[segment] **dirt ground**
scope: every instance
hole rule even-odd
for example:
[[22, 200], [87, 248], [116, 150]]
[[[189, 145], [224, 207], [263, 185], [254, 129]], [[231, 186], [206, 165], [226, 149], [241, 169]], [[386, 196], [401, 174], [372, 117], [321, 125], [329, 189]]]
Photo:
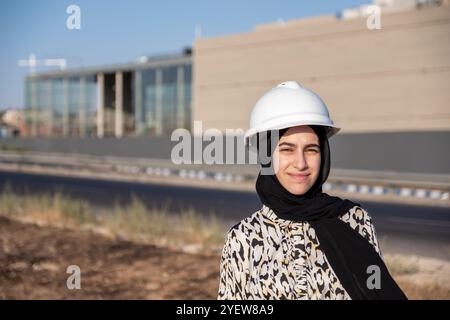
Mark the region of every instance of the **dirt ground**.
[[[110, 239], [90, 232], [57, 228], [49, 226], [42, 227], [11, 220], [0, 216], [0, 299], [215, 299], [217, 295], [220, 257], [212, 255], [189, 254], [148, 245], [142, 245], [130, 242]], [[66, 283], [67, 279], [70, 275], [66, 272], [68, 265], [78, 265], [81, 271], [81, 289], [68, 290]]]
[[[220, 257], [216, 254], [195, 254], [149, 245], [114, 239], [89, 231], [25, 223], [0, 216], [0, 299], [216, 299], [218, 290]], [[450, 262], [412, 256], [390, 256], [390, 267], [394, 277], [410, 299], [450, 299]], [[68, 276], [67, 267], [71, 265], [78, 265], [81, 271], [81, 289], [69, 290], [66, 283]]]

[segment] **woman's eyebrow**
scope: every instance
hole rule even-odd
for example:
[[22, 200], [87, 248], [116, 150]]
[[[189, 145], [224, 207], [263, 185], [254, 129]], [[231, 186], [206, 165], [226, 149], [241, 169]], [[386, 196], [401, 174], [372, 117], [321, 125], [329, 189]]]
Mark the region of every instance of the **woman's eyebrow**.
[[297, 145], [292, 143], [284, 142], [283, 142], [279, 144], [279, 148], [280, 147], [284, 145], [285, 146], [292, 147], [296, 147]]
[[316, 147], [320, 149], [320, 145], [313, 143], [314, 144], [309, 144], [305, 145], [305, 148], [312, 147]]
[[[297, 145], [293, 143], [285, 142], [283, 142], [279, 144], [279, 147], [284, 146], [293, 147], [297, 147]], [[315, 147], [319, 148], [320, 150], [320, 145], [313, 143], [309, 144], [308, 144], [304, 146], [304, 148]]]

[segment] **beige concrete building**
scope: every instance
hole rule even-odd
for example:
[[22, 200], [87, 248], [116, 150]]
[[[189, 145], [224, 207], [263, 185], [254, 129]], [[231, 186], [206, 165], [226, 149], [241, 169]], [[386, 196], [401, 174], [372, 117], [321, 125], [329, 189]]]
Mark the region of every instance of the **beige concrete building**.
[[192, 120], [203, 120], [203, 130], [209, 128], [238, 128], [247, 129], [250, 111], [257, 99], [266, 91], [278, 83], [288, 80], [296, 80], [319, 94], [327, 104], [334, 121], [343, 128], [342, 133], [367, 133], [409, 131], [450, 131], [450, 7], [446, 0], [438, 6], [414, 7], [408, 10], [393, 12], [381, 11], [381, 29], [368, 30], [366, 16], [351, 19], [326, 16], [256, 26], [253, 32], [197, 40], [194, 45], [193, 106]]

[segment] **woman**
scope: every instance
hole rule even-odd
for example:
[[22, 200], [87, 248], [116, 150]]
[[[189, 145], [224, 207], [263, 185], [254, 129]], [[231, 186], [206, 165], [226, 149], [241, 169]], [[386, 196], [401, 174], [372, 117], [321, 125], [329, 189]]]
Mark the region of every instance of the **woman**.
[[[371, 218], [359, 204], [323, 193], [322, 189], [330, 170], [330, 153], [328, 138], [339, 131], [330, 119], [327, 107], [315, 93], [300, 86], [297, 82], [289, 81], [279, 85], [264, 95], [256, 104], [251, 114], [250, 127], [245, 136], [247, 146], [255, 146], [259, 152], [266, 143], [270, 162], [263, 163], [256, 182], [256, 190], [263, 205], [261, 209], [243, 220], [229, 230], [222, 253], [218, 299], [407, 299], [404, 294], [389, 274], [382, 257]], [[278, 135], [273, 145], [272, 138]]]

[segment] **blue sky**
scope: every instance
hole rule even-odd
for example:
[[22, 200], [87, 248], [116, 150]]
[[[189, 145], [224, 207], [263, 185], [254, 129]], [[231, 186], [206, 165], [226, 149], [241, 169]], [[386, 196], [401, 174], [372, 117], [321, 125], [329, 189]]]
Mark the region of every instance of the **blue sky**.
[[[222, 35], [251, 31], [256, 24], [271, 22], [280, 19], [287, 20], [326, 14], [334, 14], [344, 9], [372, 1], [350, 0], [231, 0], [156, 1], [152, 0], [70, 0], [7, 0], [0, 2], [0, 85], [0, 109], [23, 106], [23, 80], [29, 69], [17, 66], [17, 60], [28, 58], [31, 53], [35, 54], [37, 59], [56, 58], [67, 58], [69, 68], [131, 61], [142, 55], [179, 51], [184, 47], [193, 44], [195, 25], [201, 26], [203, 37]], [[81, 30], [67, 30], [66, 25], [67, 16], [66, 8], [72, 4], [78, 5], [81, 10]]]

